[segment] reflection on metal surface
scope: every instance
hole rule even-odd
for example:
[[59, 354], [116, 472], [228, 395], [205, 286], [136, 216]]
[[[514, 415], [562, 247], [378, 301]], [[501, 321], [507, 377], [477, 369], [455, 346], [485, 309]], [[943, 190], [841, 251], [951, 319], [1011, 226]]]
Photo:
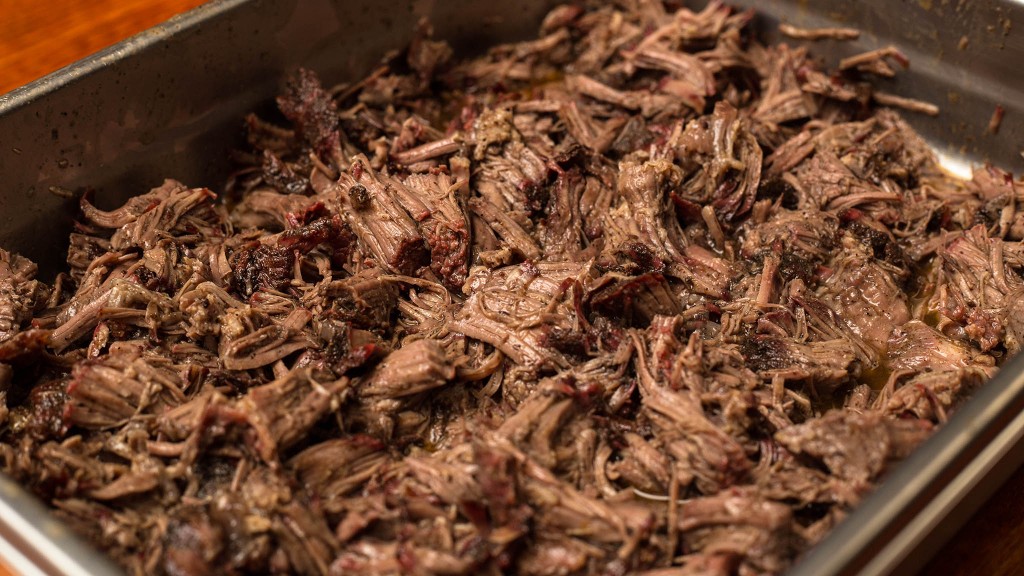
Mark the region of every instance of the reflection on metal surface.
[[936, 152], [939, 163], [944, 170], [960, 179], [967, 180], [971, 179], [973, 168], [977, 164], [965, 158], [951, 155], [937, 147]]
[[15, 573], [24, 576], [47, 575], [82, 576], [112, 576], [122, 573], [110, 560], [82, 542], [41, 503], [6, 476], [0, 474], [0, 554]]

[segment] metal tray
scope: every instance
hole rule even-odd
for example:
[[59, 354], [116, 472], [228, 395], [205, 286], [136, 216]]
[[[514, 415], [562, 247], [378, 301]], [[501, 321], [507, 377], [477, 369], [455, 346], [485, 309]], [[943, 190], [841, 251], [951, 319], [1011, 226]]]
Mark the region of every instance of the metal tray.
[[[300, 64], [317, 70], [329, 83], [354, 78], [370, 69], [387, 51], [406, 45], [417, 20], [426, 15], [459, 52], [474, 51], [493, 43], [529, 37], [554, 0], [494, 3], [475, 0], [405, 0], [384, 3], [371, 0], [216, 0], [0, 98], [0, 245], [37, 260], [45, 278], [61, 267], [76, 204], [50, 192], [91, 186], [101, 207], [112, 207], [171, 176], [195, 186], [220, 187], [229, 171], [227, 152], [241, 141], [241, 119], [250, 110], [268, 110], [285, 73]], [[893, 43], [910, 56], [913, 65], [885, 88], [891, 92], [932, 101], [943, 109], [937, 119], [908, 114], [912, 124], [939, 150], [950, 169], [963, 174], [973, 162], [990, 161], [1009, 170], [1024, 168], [1017, 143], [1024, 141], [1024, 81], [1015, 68], [1024, 53], [1024, 39], [1017, 30], [1024, 22], [1024, 4], [1012, 0], [948, 1], [737, 0], [731, 3], [760, 10], [755, 25], [772, 40], [779, 20], [800, 26], [838, 25], [859, 27], [865, 32], [856, 43], [818, 42], [812, 51], [831, 63], [845, 55]], [[877, 491], [790, 572], [797, 575], [913, 573], [1024, 460], [1024, 357], [1011, 362], [908, 460], [896, 467]], [[108, 560], [61, 527], [35, 498], [0, 474], [0, 555], [20, 574], [106, 575], [120, 573]], [[997, 136], [986, 132], [989, 119], [997, 103], [1006, 109], [1006, 120]]]

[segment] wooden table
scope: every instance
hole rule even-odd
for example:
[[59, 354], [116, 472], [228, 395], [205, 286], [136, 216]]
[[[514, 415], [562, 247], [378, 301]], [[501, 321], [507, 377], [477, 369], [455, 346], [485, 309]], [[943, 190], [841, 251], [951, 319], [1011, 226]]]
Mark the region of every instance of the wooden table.
[[[86, 3], [75, 0], [52, 0], [41, 2], [30, 0], [0, 0], [0, 95], [179, 13], [201, 4], [204, 0], [92, 0]], [[1024, 573], [1024, 469], [1017, 472], [967, 525], [940, 551], [922, 574], [983, 575], [1012, 575]], [[0, 576], [10, 576], [10, 572], [0, 564]]]

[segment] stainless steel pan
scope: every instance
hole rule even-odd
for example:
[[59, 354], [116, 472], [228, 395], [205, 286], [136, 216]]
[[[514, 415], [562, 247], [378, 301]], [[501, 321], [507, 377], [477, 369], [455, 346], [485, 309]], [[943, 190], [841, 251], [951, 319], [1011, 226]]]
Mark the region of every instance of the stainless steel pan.
[[[367, 0], [217, 0], [0, 98], [0, 245], [38, 261], [45, 275], [56, 272], [63, 260], [75, 204], [50, 191], [92, 187], [101, 206], [111, 207], [171, 176], [190, 184], [219, 188], [228, 172], [227, 152], [241, 141], [241, 118], [250, 110], [268, 107], [285, 73], [300, 64], [317, 70], [328, 82], [350, 79], [370, 69], [388, 51], [406, 44], [417, 20], [424, 15], [461, 51], [478, 50], [492, 43], [528, 37], [553, 1], [406, 0], [384, 3]], [[850, 2], [840, 0], [741, 2], [735, 4], [757, 7], [763, 14], [755, 23], [771, 38], [780, 20], [800, 26], [837, 25], [860, 27], [866, 33], [855, 43], [820, 42], [813, 49], [827, 60], [892, 43], [912, 57], [912, 68], [885, 87], [891, 92], [931, 101], [943, 109], [938, 118], [908, 115], [916, 128], [938, 148], [954, 171], [983, 160], [1020, 171], [1024, 82], [1016, 67], [1024, 56], [1024, 4], [1010, 0]], [[1024, 460], [1024, 358], [1012, 362], [950, 419], [949, 423], [888, 477], [881, 487], [791, 572], [798, 575], [908, 573], [922, 564]], [[24, 574], [114, 574], [117, 569], [53, 520], [38, 501], [4, 477], [0, 479], [0, 553]], [[1006, 120], [996, 136], [986, 129], [996, 104], [1006, 108]]]

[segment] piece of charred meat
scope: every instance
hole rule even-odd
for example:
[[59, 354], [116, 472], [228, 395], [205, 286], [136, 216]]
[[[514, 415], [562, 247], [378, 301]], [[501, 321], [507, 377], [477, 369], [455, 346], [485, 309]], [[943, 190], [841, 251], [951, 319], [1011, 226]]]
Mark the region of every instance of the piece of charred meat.
[[[223, 196], [171, 180], [107, 212], [85, 197], [67, 255], [68, 270], [47, 286], [25, 258], [0, 250], [0, 464], [132, 574], [456, 575], [461, 574], [775, 574], [786, 570], [1024, 344], [1024, 216], [1020, 182], [990, 166], [961, 182], [944, 173], [920, 137], [887, 104], [933, 113], [931, 106], [875, 91], [866, 78], [893, 75], [907, 64], [899, 50], [886, 48], [846, 58], [837, 71], [823, 70], [805, 47], [761, 45], [748, 25], [753, 15], [712, 2], [698, 13], [652, 1], [560, 5], [544, 19], [538, 39], [495, 47], [482, 56], [463, 61], [422, 22], [411, 44], [361, 81], [330, 87], [306, 69], [286, 80], [275, 122], [251, 115], [245, 121], [247, 143]], [[854, 39], [857, 30], [784, 28], [795, 39]]]

